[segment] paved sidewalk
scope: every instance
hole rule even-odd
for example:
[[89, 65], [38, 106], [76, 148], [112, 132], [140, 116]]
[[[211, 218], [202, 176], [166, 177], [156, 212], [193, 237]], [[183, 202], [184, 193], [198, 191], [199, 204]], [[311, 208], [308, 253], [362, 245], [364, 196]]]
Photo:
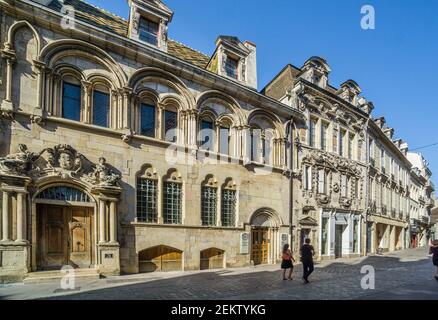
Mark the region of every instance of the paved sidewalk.
[[[0, 288], [0, 299], [39, 299], [39, 298], [84, 300], [97, 299], [103, 300], [112, 299], [131, 299], [136, 300], [149, 299], [170, 300], [174, 299], [189, 300], [205, 299], [222, 300], [240, 300], [253, 299], [257, 300], [274, 299], [288, 300], [325, 299], [431, 299], [438, 300], [438, 284], [434, 279], [434, 268], [425, 248], [420, 248], [383, 255], [323, 262], [317, 265], [309, 285], [304, 285], [300, 279], [302, 270], [301, 265], [297, 265], [294, 272], [295, 281], [282, 281], [282, 275], [279, 266], [260, 266], [247, 268], [185, 272], [155, 273], [114, 277], [105, 279], [77, 282], [75, 291], [65, 292], [59, 289], [60, 283], [32, 285], [17, 284]], [[364, 265], [374, 266], [375, 272], [375, 290], [364, 290], [361, 286], [361, 270]]]

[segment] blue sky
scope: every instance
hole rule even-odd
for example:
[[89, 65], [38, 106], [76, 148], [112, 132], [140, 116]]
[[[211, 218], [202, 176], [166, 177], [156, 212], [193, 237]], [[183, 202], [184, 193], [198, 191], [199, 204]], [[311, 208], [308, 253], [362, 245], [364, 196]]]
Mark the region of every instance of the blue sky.
[[[401, 138], [408, 142], [411, 149], [438, 143], [438, 100], [433, 97], [438, 90], [438, 20], [436, 16], [438, 9], [438, 1], [430, 0], [407, 1], [373, 0], [339, 0], [335, 1], [317, 0], [272, 0], [268, 1], [252, 0], [168, 0], [164, 2], [176, 13], [169, 29], [169, 37], [207, 54], [213, 53], [217, 36], [221, 34], [238, 36], [242, 40], [249, 40], [257, 44], [259, 89], [263, 88], [288, 62], [300, 67], [308, 57], [316, 55], [326, 58], [331, 68], [330, 84], [337, 87], [344, 81], [351, 78], [361, 86], [364, 96], [375, 104], [374, 117], [385, 115], [389, 126], [394, 127], [396, 138]], [[91, 3], [126, 18], [129, 14], [126, 0], [86, 0]], [[365, 31], [360, 28], [361, 7], [367, 4], [373, 5], [376, 12], [376, 29]], [[419, 150], [429, 160], [431, 169], [435, 174], [433, 180], [438, 186], [438, 145]]]

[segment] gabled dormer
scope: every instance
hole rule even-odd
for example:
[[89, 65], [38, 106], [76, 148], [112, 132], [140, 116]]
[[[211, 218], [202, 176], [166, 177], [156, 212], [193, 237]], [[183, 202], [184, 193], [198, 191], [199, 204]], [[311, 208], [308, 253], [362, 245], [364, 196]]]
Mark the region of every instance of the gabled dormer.
[[256, 53], [256, 45], [248, 41], [242, 43], [237, 37], [231, 36], [219, 36], [216, 42], [216, 50], [211, 59], [207, 67], [208, 70], [218, 74], [219, 75], [232, 79], [254, 89], [257, 89], [257, 76]]
[[363, 97], [359, 97], [358, 100], [358, 107], [368, 115], [372, 115], [371, 114], [374, 109], [374, 104]]
[[310, 82], [324, 89], [328, 86], [328, 76], [331, 70], [325, 59], [315, 56], [308, 59], [304, 64], [302, 68], [302, 72], [301, 77]]
[[338, 90], [337, 95], [355, 106], [358, 106], [359, 95], [362, 91], [358, 84], [353, 80], [348, 80], [341, 84], [341, 88]]
[[386, 120], [385, 117], [381, 116], [383, 117], [381, 117], [374, 119], [374, 121], [379, 128], [383, 130], [386, 124]]
[[173, 11], [168, 8], [161, 0], [128, 0], [130, 8], [130, 12], [128, 32], [128, 37], [148, 44], [161, 50], [167, 52], [168, 25], [171, 21], [173, 16]]

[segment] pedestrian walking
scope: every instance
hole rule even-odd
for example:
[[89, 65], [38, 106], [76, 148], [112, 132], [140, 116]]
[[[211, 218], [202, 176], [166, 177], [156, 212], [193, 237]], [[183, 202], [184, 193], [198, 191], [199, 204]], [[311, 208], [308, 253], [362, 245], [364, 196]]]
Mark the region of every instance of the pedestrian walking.
[[[289, 244], [285, 244], [283, 248], [282, 257], [282, 262], [281, 267], [283, 270], [283, 280], [288, 280], [286, 279], [292, 280], [292, 273], [294, 268], [293, 263], [294, 262], [295, 262], [294, 258], [293, 258], [291, 250], [289, 248]], [[286, 271], [289, 270], [289, 274], [287, 279], [286, 277]]]
[[310, 239], [306, 239], [304, 245], [300, 248], [301, 261], [303, 265], [303, 279], [305, 284], [309, 283], [308, 277], [312, 274], [314, 270], [314, 266], [313, 257], [315, 253], [314, 249], [312, 245], [310, 245]]
[[433, 264], [436, 268], [435, 278], [438, 282], [438, 240], [433, 240], [435, 241], [432, 241], [429, 252], [429, 254], [432, 254], [432, 258]]

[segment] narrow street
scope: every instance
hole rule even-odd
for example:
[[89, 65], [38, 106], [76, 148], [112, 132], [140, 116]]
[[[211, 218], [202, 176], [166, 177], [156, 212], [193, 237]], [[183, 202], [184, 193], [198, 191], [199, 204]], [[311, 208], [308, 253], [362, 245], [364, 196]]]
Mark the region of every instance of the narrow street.
[[[60, 289], [60, 283], [32, 285], [17, 284], [0, 287], [0, 299], [66, 299], [70, 300], [109, 299], [126, 299], [141, 300], [145, 299], [170, 300], [174, 299], [191, 300], [204, 299], [223, 300], [269, 299], [281, 300], [336, 299], [438, 299], [438, 283], [434, 279], [434, 268], [425, 248], [418, 248], [384, 255], [324, 262], [317, 265], [310, 284], [304, 285], [301, 280], [301, 265], [296, 266], [293, 281], [282, 281], [282, 276], [278, 266], [260, 266], [253, 268], [231, 269], [212, 271], [156, 273], [115, 277], [97, 280], [77, 282], [76, 289], [66, 292]], [[365, 290], [360, 286], [363, 275], [360, 270], [366, 265], [374, 267], [375, 273], [375, 290]]]

